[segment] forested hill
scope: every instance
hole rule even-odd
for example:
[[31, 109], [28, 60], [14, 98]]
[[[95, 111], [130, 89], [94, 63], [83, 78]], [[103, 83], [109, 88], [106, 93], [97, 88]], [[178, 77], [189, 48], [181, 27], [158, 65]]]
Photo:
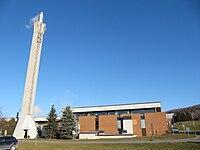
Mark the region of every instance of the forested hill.
[[[185, 121], [184, 116], [188, 116], [185, 118], [187, 118], [186, 120], [190, 119], [189, 120], [193, 119], [196, 120], [200, 120], [200, 104], [199, 104], [197, 105], [196, 105], [184, 108], [175, 109], [167, 111], [165, 112], [168, 113], [174, 113], [176, 117], [180, 117], [178, 120], [181, 118], [180, 115], [181, 117], [182, 115], [182, 119], [180, 119], [184, 121], [184, 119]], [[190, 116], [189, 118], [187, 117]]]

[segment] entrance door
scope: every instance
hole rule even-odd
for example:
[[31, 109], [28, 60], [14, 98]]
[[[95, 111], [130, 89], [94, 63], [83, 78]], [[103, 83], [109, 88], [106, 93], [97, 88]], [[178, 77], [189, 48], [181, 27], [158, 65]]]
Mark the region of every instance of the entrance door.
[[146, 136], [146, 128], [142, 128], [142, 136]]
[[24, 130], [24, 138], [27, 138], [28, 134], [28, 130]]

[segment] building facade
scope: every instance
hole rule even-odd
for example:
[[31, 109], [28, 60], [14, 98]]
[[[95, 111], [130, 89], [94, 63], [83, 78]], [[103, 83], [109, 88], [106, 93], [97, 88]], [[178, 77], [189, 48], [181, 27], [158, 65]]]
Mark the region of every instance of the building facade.
[[166, 113], [165, 112], [161, 112], [161, 106], [160, 102], [152, 102], [148, 103], [141, 103], [129, 104], [113, 105], [101, 106], [81, 107], [73, 108], [73, 113], [77, 116], [79, 125], [80, 127], [80, 133], [83, 133], [96, 131], [102, 134], [107, 135], [117, 135], [121, 134], [125, 135], [128, 134], [132, 134], [138, 136], [142, 136], [159, 135], [164, 134], [168, 130], [167, 127]]
[[[123, 136], [131, 135], [140, 136], [144, 136], [161, 135], [166, 133], [167, 129], [167, 124], [166, 113], [161, 111], [161, 102], [150, 102], [148, 103], [138, 103], [130, 104], [110, 105], [100, 106], [80, 107], [72, 108], [72, 110], [77, 119], [78, 125], [78, 134], [88, 134], [93, 133], [99, 136], [106, 136], [106, 135], [110, 136], [125, 135]], [[35, 122], [37, 123], [39, 130], [42, 130], [43, 126], [45, 126], [46, 118], [41, 117], [39, 118], [35, 118]]]

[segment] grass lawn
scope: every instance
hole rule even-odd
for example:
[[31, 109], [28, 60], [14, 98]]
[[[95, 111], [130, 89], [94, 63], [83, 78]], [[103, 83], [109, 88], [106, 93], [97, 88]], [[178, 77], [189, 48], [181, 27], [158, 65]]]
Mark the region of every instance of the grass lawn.
[[[194, 121], [194, 125], [193, 126], [193, 121], [186, 121], [182, 122], [177, 122], [173, 125], [176, 127], [181, 131], [185, 130], [183, 129], [183, 125], [185, 125], [185, 127], [189, 127], [191, 131], [192, 129], [194, 131], [195, 130], [199, 130], [200, 132], [200, 121]], [[169, 131], [171, 131], [171, 127], [169, 127]]]
[[171, 134], [168, 134], [164, 135], [150, 137], [137, 137], [132, 139], [135, 140], [151, 140], [152, 138], [156, 140], [160, 140], [175, 139], [183, 139], [190, 138], [194, 138], [197, 136], [193, 135], [189, 135], [189, 136], [186, 134], [173, 134], [175, 135]]
[[165, 150], [163, 149], [170, 150], [199, 150], [200, 148], [200, 144], [196, 143], [167, 143], [149, 144], [37, 144], [35, 147], [35, 144], [27, 143], [20, 143], [18, 149], [19, 150], [132, 150], [130, 149], [139, 150]]
[[92, 139], [82, 140], [77, 139], [73, 140], [64, 140], [50, 139], [52, 140], [48, 139], [37, 139], [39, 140], [52, 141], [56, 141], [54, 142], [59, 141], [71, 142], [82, 141], [102, 141], [100, 140], [106, 141], [110, 140], [114, 141], [129, 140], [152, 140], [152, 139], [156, 140], [160, 140], [175, 139], [183, 139], [190, 138], [194, 138], [197, 136], [193, 135], [189, 135], [189, 136], [186, 134], [167, 134], [165, 135], [156, 136], [150, 137], [140, 137], [130, 138], [126, 139], [128, 138], [120, 139], [97, 139], [93, 140], [95, 139], [90, 140]]
[[[155, 140], [160, 140], [175, 139], [183, 139], [190, 138], [194, 138], [197, 136], [193, 135], [189, 135], [189, 136], [186, 134], [173, 134], [175, 135], [171, 134], [168, 134], [164, 135], [157, 136], [147, 137], [141, 137], [129, 138], [129, 140], [150, 140], [154, 139]], [[120, 140], [128, 140], [126, 139], [96, 139], [99, 140], [111, 140], [115, 141]], [[80, 140], [83, 141], [89, 141], [87, 140]]]

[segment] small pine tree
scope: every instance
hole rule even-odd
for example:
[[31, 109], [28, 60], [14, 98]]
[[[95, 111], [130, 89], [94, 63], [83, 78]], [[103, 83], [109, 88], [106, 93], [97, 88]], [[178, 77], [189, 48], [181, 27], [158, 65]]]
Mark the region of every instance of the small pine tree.
[[72, 133], [75, 129], [75, 127], [76, 123], [75, 118], [72, 111], [71, 110], [69, 106], [67, 106], [62, 112], [62, 116], [60, 121], [61, 121], [60, 131], [60, 135], [62, 139], [72, 139], [73, 137], [73, 133]]
[[51, 109], [48, 115], [47, 120], [48, 120], [47, 125], [45, 128], [45, 134], [48, 136], [46, 137], [52, 138], [56, 138], [58, 130], [57, 118], [56, 110], [55, 109], [53, 104], [51, 108]]

